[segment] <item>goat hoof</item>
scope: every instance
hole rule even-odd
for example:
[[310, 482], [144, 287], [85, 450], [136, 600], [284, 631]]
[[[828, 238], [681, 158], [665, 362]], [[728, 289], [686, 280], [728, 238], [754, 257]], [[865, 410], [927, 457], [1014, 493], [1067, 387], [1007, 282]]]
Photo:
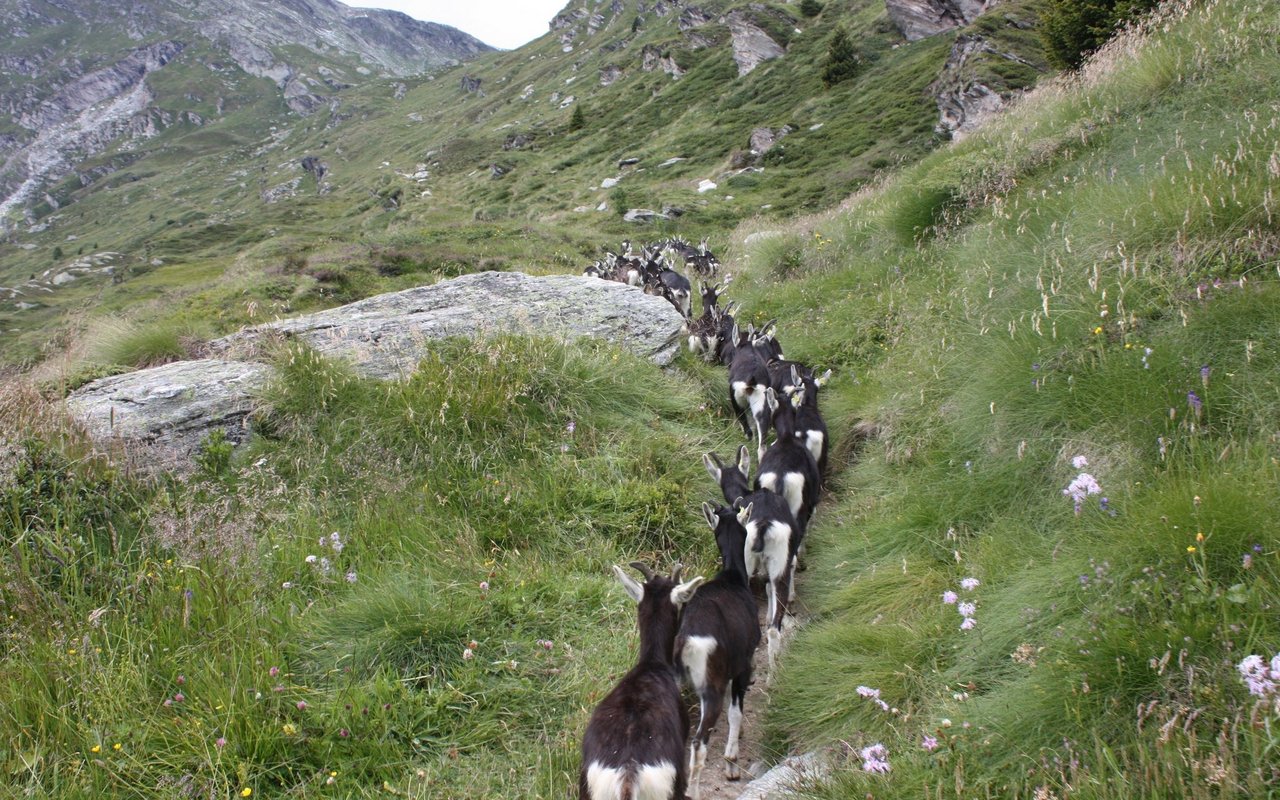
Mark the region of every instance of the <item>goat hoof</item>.
[[736, 762], [728, 762], [726, 765], [724, 778], [728, 781], [739, 781], [741, 776], [738, 766]]

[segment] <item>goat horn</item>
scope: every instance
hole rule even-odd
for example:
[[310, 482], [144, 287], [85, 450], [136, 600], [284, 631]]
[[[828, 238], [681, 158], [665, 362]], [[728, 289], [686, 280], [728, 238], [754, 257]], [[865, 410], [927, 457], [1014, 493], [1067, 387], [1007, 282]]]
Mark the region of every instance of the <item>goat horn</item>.
[[685, 567], [682, 564], [676, 563], [673, 568], [671, 576], [671, 580], [676, 583], [679, 583], [681, 573]]
[[642, 562], [638, 561], [630, 562], [630, 566], [640, 572], [644, 577], [646, 581], [653, 580], [654, 574], [648, 566]]

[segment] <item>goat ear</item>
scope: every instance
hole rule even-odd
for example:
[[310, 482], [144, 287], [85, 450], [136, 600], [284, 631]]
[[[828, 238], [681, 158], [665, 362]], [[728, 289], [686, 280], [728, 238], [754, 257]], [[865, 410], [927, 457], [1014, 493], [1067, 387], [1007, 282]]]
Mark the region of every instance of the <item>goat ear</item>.
[[748, 449], [746, 445], [741, 445], [738, 452], [737, 468], [745, 478], [749, 477], [750, 465], [750, 458]]
[[718, 516], [716, 510], [710, 503], [704, 502], [702, 505], [703, 514], [710, 527], [714, 530], [718, 527]]
[[614, 565], [613, 570], [616, 577], [627, 593], [634, 601], [638, 603], [642, 601], [644, 594], [644, 586], [624, 572], [620, 566]]
[[745, 525], [750, 518], [753, 508], [753, 503], [747, 503], [745, 507], [739, 509], [737, 516], [739, 523]]
[[671, 591], [671, 602], [678, 607], [685, 605], [693, 596], [697, 589], [706, 579], [702, 576], [698, 576], [689, 580], [674, 587]]
[[766, 401], [771, 411], [776, 411], [779, 406], [777, 395], [773, 388], [770, 387], [766, 389]]
[[822, 375], [814, 379], [815, 385], [820, 388], [828, 383], [832, 375], [832, 369], [827, 369]]
[[793, 364], [790, 368], [791, 383], [794, 386], [802, 385], [798, 368]]
[[721, 470], [718, 457], [713, 453], [706, 453], [703, 458], [704, 465], [708, 472], [718, 484], [720, 480]]

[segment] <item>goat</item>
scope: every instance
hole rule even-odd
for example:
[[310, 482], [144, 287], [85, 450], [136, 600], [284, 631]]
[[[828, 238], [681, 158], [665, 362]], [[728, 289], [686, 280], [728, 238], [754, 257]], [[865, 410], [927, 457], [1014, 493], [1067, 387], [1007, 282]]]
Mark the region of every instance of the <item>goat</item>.
[[802, 538], [818, 500], [820, 476], [816, 459], [807, 447], [798, 440], [796, 433], [796, 411], [805, 401], [806, 388], [802, 385], [792, 391], [780, 401], [777, 393], [771, 386], [765, 390], [766, 403], [772, 414], [772, 422], [777, 437], [761, 458], [755, 484], [756, 489], [763, 488], [775, 492], [785, 498], [789, 508], [799, 524]]
[[688, 335], [688, 344], [690, 351], [696, 354], [701, 353], [706, 361], [715, 357], [719, 338], [720, 320], [725, 312], [718, 308], [718, 298], [730, 282], [731, 277], [725, 280], [724, 284], [709, 284], [699, 281], [699, 290], [702, 300], [702, 314], [698, 319], [690, 321], [686, 327]]
[[795, 408], [796, 435], [813, 455], [818, 465], [820, 481], [825, 481], [827, 469], [829, 446], [828, 429], [818, 407], [818, 392], [830, 379], [832, 373], [830, 369], [815, 378], [813, 371], [800, 362], [777, 359], [767, 363], [772, 387], [781, 396], [789, 395], [799, 388], [804, 387], [803, 403]]
[[700, 799], [700, 776], [705, 765], [709, 736], [719, 718], [727, 687], [730, 695], [728, 715], [729, 725], [724, 752], [726, 779], [739, 780], [737, 760], [745, 693], [752, 680], [753, 655], [761, 637], [756, 600], [750, 588], [745, 561], [746, 531], [732, 509], [722, 506], [715, 508], [704, 502], [703, 515], [714, 531], [723, 567], [717, 576], [701, 586], [684, 608], [675, 643], [675, 659], [685, 678], [699, 698], [700, 717], [696, 732], [690, 740], [689, 757], [690, 784], [694, 800]]
[[595, 709], [584, 733], [579, 781], [579, 800], [684, 800], [688, 776], [683, 754], [688, 730], [688, 714], [681, 697], [672, 654], [679, 612], [703, 581], [701, 576], [679, 583], [681, 567], [677, 565], [669, 578], [655, 574], [641, 562], [630, 564], [646, 578], [642, 585], [617, 566], [613, 567], [616, 577], [637, 604], [641, 648], [637, 662]]
[[770, 331], [777, 320], [768, 322], [759, 332], [752, 325], [744, 337], [736, 325], [732, 328], [733, 352], [729, 367], [730, 401], [747, 438], [753, 438], [747, 417], [749, 412], [757, 443], [757, 458], [763, 458], [766, 448], [766, 436], [770, 427], [772, 414], [766, 407], [764, 392], [770, 386], [771, 380], [767, 365], [770, 360], [781, 357], [781, 345]]
[[803, 532], [785, 500], [779, 495], [766, 489], [749, 490], [749, 453], [744, 444], [739, 450], [737, 464], [727, 468], [713, 452], [704, 455], [704, 465], [720, 486], [726, 501], [739, 510], [738, 518], [748, 534], [744, 547], [744, 559], [748, 576], [762, 575], [766, 582], [767, 608], [766, 615], [769, 674], [772, 678], [781, 644], [782, 623], [790, 602], [795, 561]]
[[691, 317], [691, 299], [692, 289], [689, 279], [669, 267], [664, 267], [658, 272], [656, 280], [659, 285], [659, 293], [675, 306], [687, 320]]

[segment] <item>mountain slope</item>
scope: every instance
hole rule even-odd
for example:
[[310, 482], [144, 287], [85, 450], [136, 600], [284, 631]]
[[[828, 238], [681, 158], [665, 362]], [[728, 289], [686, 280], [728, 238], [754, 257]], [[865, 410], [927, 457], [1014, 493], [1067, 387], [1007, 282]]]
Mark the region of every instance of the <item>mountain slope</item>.
[[[0, 324], [11, 331], [9, 361], [31, 357], [50, 340], [49, 328], [82, 328], [99, 312], [126, 308], [145, 321], [158, 316], [150, 301], [165, 298], [166, 323], [227, 328], [253, 320], [252, 313], [290, 313], [516, 258], [529, 269], [562, 270], [633, 227], [620, 218], [632, 206], [672, 212], [658, 227], [699, 237], [722, 232], [751, 214], [781, 215], [832, 204], [894, 163], [917, 157], [940, 143], [937, 82], [959, 29], [910, 43], [893, 25], [883, 0], [828, 5], [817, 17], [803, 17], [789, 4], [714, 2], [699, 5], [571, 3], [546, 36], [514, 52], [494, 53], [426, 77], [359, 80], [349, 63], [330, 62], [331, 75], [292, 99], [305, 116], [258, 91], [253, 80], [212, 73], [190, 44], [176, 57], [185, 67], [156, 70], [144, 83], [169, 99], [166, 108], [188, 108], [203, 124], [175, 117], [163, 136], [133, 139], [86, 161], [31, 208], [32, 222], [15, 226], [5, 247], [0, 285], [21, 291]], [[1018, 0], [962, 29], [1038, 64], [1037, 46], [1024, 30], [1034, 22], [1037, 0]], [[857, 34], [862, 70], [853, 80], [825, 90], [819, 78], [829, 35], [837, 24]], [[1003, 84], [971, 67], [958, 71], [949, 86], [985, 81], [1006, 94], [1036, 78], [1037, 70], [1024, 66]], [[78, 264], [77, 258], [110, 252], [111, 280]], [[583, 110], [584, 128], [567, 130], [574, 109]], [[175, 307], [196, 320], [173, 321]]]

